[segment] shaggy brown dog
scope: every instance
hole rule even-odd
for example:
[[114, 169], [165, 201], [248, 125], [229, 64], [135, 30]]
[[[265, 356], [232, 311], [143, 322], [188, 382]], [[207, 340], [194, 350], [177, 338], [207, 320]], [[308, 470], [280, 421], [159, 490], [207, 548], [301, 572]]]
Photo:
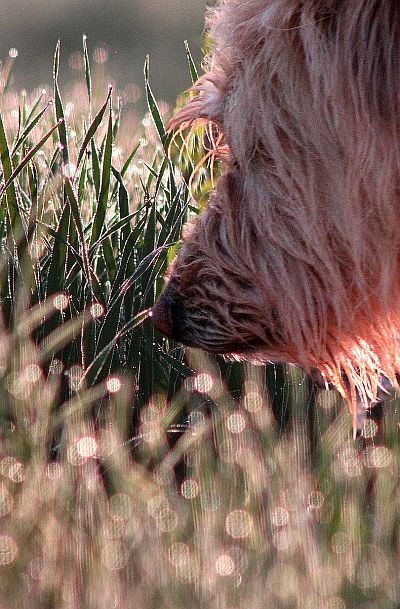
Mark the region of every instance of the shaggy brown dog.
[[[209, 61], [209, 70], [194, 87], [196, 94], [171, 124], [189, 126], [200, 120], [218, 126], [230, 151], [227, 166], [207, 207], [184, 242], [162, 296], [154, 310], [154, 324], [167, 335], [187, 344], [220, 354], [238, 354], [250, 359], [294, 362], [309, 370], [317, 368], [355, 402], [356, 388], [366, 401], [376, 398], [380, 373], [393, 380], [399, 363], [398, 336], [400, 324], [400, 2], [396, 0], [224, 0], [209, 14], [208, 23], [215, 45]], [[343, 376], [350, 382], [346, 389]]]

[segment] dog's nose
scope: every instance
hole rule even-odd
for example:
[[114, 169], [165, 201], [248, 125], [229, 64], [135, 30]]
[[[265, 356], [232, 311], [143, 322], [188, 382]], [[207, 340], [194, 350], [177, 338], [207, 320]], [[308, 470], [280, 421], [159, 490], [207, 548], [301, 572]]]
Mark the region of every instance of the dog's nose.
[[161, 294], [161, 295], [152, 311], [152, 322], [157, 329], [163, 334], [169, 338], [172, 338], [173, 334], [173, 329], [171, 309], [171, 301], [169, 297], [165, 294]]

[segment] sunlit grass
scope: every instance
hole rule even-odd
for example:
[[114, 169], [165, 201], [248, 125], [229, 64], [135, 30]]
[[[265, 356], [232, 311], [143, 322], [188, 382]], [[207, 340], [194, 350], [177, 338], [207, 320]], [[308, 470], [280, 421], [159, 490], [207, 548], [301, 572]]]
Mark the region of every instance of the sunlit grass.
[[[362, 438], [353, 443], [351, 415], [336, 393], [316, 390], [301, 370], [288, 366], [226, 365], [194, 350], [183, 351], [157, 334], [146, 317], [162, 287], [164, 272], [177, 247], [183, 223], [198, 211], [186, 185], [204, 153], [198, 133], [193, 135], [181, 155], [173, 149], [171, 162], [165, 157], [171, 143], [163, 121], [170, 110], [157, 104], [150, 88], [147, 64], [144, 85], [150, 111], [142, 123], [125, 122], [118, 91], [92, 81], [86, 42], [83, 53], [74, 57], [84, 68], [83, 82], [66, 94], [58, 80], [59, 48], [54, 63], [54, 91], [20, 95], [7, 88], [8, 64], [3, 67], [0, 142], [2, 164], [0, 212], [0, 296], [0, 608], [142, 608], [395, 609], [400, 603], [398, 571], [400, 506], [398, 489], [400, 452], [396, 398], [386, 403], [384, 423], [366, 419]], [[208, 165], [195, 175], [194, 190], [200, 200], [211, 184]], [[195, 66], [189, 60], [190, 75], [195, 78]]]

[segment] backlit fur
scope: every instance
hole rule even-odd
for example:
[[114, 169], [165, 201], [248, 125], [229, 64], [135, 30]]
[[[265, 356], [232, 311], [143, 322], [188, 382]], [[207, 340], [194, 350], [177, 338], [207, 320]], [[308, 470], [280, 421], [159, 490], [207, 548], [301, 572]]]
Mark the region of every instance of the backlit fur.
[[[310, 371], [314, 366], [352, 398], [356, 387], [366, 399], [375, 397], [380, 373], [394, 379], [399, 357], [398, 340], [400, 321], [400, 2], [392, 0], [224, 0], [208, 13], [208, 26], [215, 44], [209, 58], [207, 72], [195, 86], [193, 99], [173, 119], [170, 127], [189, 126], [199, 121], [217, 125], [230, 152], [226, 168], [204, 213], [190, 232], [173, 267], [167, 289], [169, 297], [184, 306], [180, 331], [182, 341], [215, 352], [240, 354], [251, 359], [295, 362]], [[350, 391], [343, 386], [343, 372], [350, 382]]]

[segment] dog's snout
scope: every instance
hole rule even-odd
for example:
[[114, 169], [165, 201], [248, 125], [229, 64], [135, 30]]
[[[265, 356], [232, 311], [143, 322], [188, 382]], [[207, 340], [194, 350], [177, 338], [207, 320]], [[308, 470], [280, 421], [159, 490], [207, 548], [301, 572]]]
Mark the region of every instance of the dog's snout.
[[173, 332], [172, 314], [171, 305], [171, 300], [166, 294], [162, 294], [154, 307], [152, 313], [152, 321], [155, 327], [163, 334], [169, 338], [172, 338]]

